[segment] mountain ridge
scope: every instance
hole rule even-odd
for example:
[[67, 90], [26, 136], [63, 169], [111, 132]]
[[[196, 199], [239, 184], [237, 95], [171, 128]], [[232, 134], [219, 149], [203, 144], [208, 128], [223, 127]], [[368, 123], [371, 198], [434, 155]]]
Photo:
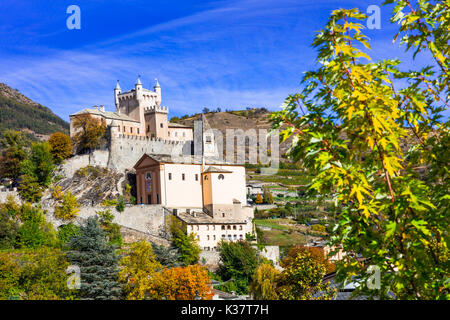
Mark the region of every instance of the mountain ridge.
[[69, 124], [51, 111], [50, 109], [32, 100], [21, 93], [16, 89], [14, 89], [3, 83], [0, 83], [0, 133], [7, 129], [23, 131], [33, 138], [33, 140], [46, 140], [51, 133], [58, 132], [69, 133]]

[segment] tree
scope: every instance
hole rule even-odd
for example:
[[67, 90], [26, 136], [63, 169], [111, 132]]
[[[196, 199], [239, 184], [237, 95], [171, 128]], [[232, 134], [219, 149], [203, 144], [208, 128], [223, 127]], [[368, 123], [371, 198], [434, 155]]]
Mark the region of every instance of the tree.
[[18, 188], [21, 198], [32, 203], [36, 203], [37, 202], [41, 199], [43, 190], [43, 187], [38, 183], [37, 178], [31, 175], [26, 174], [21, 176], [20, 180], [20, 184]]
[[152, 245], [148, 242], [144, 241], [134, 243], [128, 250], [126, 254], [122, 259], [120, 263], [121, 265], [121, 269], [119, 273], [119, 279], [124, 285], [124, 293], [129, 300], [141, 300], [149, 297], [148, 291], [155, 276], [157, 271], [162, 268], [161, 264], [157, 261], [152, 249]]
[[210, 109], [206, 107], [204, 107], [202, 111], [202, 113], [206, 114], [210, 112]]
[[75, 117], [73, 121], [73, 125], [75, 132], [74, 141], [79, 151], [89, 151], [98, 147], [103, 142], [106, 137], [106, 125], [101, 121], [93, 117], [89, 114], [82, 114]]
[[5, 203], [0, 203], [0, 249], [8, 249], [13, 248], [16, 241], [18, 231], [19, 227], [19, 221], [18, 216], [20, 212], [20, 207], [16, 204], [12, 195], [9, 195]]
[[198, 263], [200, 256], [201, 249], [200, 248], [194, 234], [186, 235], [182, 227], [177, 218], [173, 217], [171, 222], [170, 229], [172, 237], [172, 241], [174, 245], [179, 251], [179, 260], [185, 265], [189, 265]]
[[159, 245], [152, 243], [153, 252], [154, 252], [156, 256], [156, 260], [164, 266], [168, 268], [181, 266], [179, 250], [175, 247], [174, 246], [166, 247], [163, 245]]
[[115, 253], [115, 249], [112, 245], [108, 244], [105, 233], [100, 227], [100, 223], [96, 217], [89, 217], [85, 226], [81, 226], [81, 234], [77, 236], [72, 237], [68, 244], [70, 249], [66, 254], [68, 261], [73, 265], [80, 267], [81, 276], [81, 287], [79, 293], [81, 299], [111, 300], [120, 299], [123, 290], [118, 282], [118, 266], [119, 256]]
[[38, 142], [32, 144], [30, 157], [24, 160], [20, 163], [21, 171], [22, 175], [34, 177], [39, 185], [43, 187], [48, 187], [51, 182], [52, 173], [54, 168], [53, 157], [50, 151], [50, 145], [46, 142]]
[[260, 264], [260, 259], [257, 250], [251, 246], [248, 242], [244, 241], [231, 242], [221, 241], [218, 246], [220, 257], [219, 268], [217, 272], [223, 280], [228, 280], [232, 279], [237, 288], [237, 294], [248, 294], [248, 286], [251, 281], [256, 268]]
[[[372, 61], [363, 48], [371, 48], [361, 30], [363, 26], [359, 22], [367, 17], [356, 9], [334, 11], [325, 28], [319, 32], [312, 45], [318, 48], [319, 69], [306, 73], [303, 80], [304, 88], [302, 93], [287, 97], [284, 110], [272, 114], [273, 128], [283, 127], [281, 135], [284, 140], [295, 135], [291, 156], [294, 160], [302, 160], [303, 165], [314, 175], [310, 189], [326, 197], [333, 197], [340, 210], [331, 244], [342, 245], [347, 254], [338, 268], [338, 281], [350, 280], [358, 283], [357, 294], [384, 299], [449, 299], [447, 262], [449, 257], [448, 249], [449, 201], [448, 191], [450, 187], [448, 171], [450, 163], [448, 150], [450, 143], [449, 122], [442, 122], [440, 113], [448, 107], [449, 81], [448, 56], [448, 29], [449, 25], [448, 6], [442, 1], [396, 1], [392, 21], [400, 24], [399, 35], [408, 50], [415, 47], [414, 56], [423, 51], [431, 53], [434, 65], [415, 71], [400, 71], [398, 60]], [[372, 264], [380, 269], [381, 289], [371, 289], [366, 285], [372, 273], [367, 270]], [[401, 148], [406, 143], [409, 148]]]
[[80, 210], [79, 208], [80, 206], [78, 202], [76, 197], [73, 195], [71, 191], [67, 191], [69, 192], [64, 193], [61, 199], [55, 207], [55, 209], [54, 214], [56, 218], [66, 220], [71, 220], [75, 218]]
[[164, 269], [155, 276], [152, 281], [151, 289], [149, 292], [153, 299], [182, 300], [193, 300], [198, 298], [204, 300], [210, 300], [213, 295], [211, 292], [211, 282], [208, 271], [205, 267], [198, 265], [191, 265], [184, 267], [176, 267], [168, 269]]
[[27, 156], [27, 151], [26, 147], [29, 142], [23, 134], [20, 131], [6, 130], [2, 133], [3, 137], [0, 141], [0, 147], [4, 148], [0, 164], [0, 176], [16, 180], [21, 174], [19, 165]]
[[58, 238], [62, 245], [63, 246], [68, 242], [69, 242], [72, 237], [80, 235], [81, 230], [79, 226], [74, 224], [73, 222], [69, 222], [69, 223], [62, 225], [58, 227]]
[[290, 265], [291, 261], [295, 259], [299, 253], [305, 252], [309, 252], [311, 254], [311, 258], [315, 260], [319, 263], [324, 264], [326, 274], [334, 272], [336, 267], [334, 263], [330, 262], [325, 254], [323, 249], [319, 247], [307, 247], [302, 245], [298, 245], [291, 248], [286, 256], [283, 260], [284, 265]]
[[277, 282], [277, 289], [278, 295], [281, 300], [303, 300], [322, 299], [327, 300], [333, 298], [334, 294], [328, 283], [322, 281], [326, 271], [325, 265], [314, 258], [310, 252], [306, 251], [299, 251], [294, 258], [282, 261], [281, 265], [284, 269]]
[[98, 211], [95, 213], [99, 216], [101, 228], [106, 232], [106, 236], [110, 244], [120, 247], [122, 244], [122, 236], [120, 231], [120, 227], [117, 223], [113, 223], [114, 217], [110, 210], [106, 210], [104, 211]]
[[272, 193], [269, 190], [265, 189], [263, 193], [263, 202], [269, 204], [273, 204], [274, 200], [273, 199]]
[[71, 138], [67, 135], [61, 132], [56, 132], [51, 135], [48, 141], [50, 145], [53, 158], [55, 164], [60, 164], [64, 160], [68, 158], [72, 155], [73, 149], [73, 144]]
[[261, 204], [263, 203], [263, 199], [260, 193], [257, 193], [256, 199], [255, 202], [257, 204]]
[[47, 221], [41, 208], [32, 206], [31, 204], [26, 203], [22, 205], [19, 216], [21, 224], [17, 232], [17, 237], [15, 247], [24, 248], [39, 248], [43, 246], [56, 247], [58, 246], [57, 235], [51, 223]]
[[69, 265], [63, 253], [58, 249], [45, 247], [35, 250], [7, 251], [0, 251], [0, 299], [46, 300], [65, 299], [74, 299], [77, 294], [66, 286], [68, 275], [65, 271]]
[[269, 264], [262, 264], [257, 267], [253, 276], [253, 280], [249, 289], [249, 290], [255, 300], [278, 300], [277, 287], [277, 282], [280, 272], [273, 267]]

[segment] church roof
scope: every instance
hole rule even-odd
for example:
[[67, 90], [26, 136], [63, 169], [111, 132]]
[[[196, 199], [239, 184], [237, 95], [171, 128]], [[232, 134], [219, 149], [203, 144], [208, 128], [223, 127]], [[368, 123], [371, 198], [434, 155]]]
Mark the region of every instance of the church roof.
[[[194, 156], [190, 155], [182, 156], [176, 156], [160, 154], [148, 154], [146, 153], [140, 158], [134, 166], [135, 169], [139, 167], [140, 163], [147, 157], [152, 159], [157, 162], [162, 163], [188, 164], [194, 164], [199, 165], [203, 164], [201, 156]], [[243, 164], [239, 164], [222, 161], [213, 158], [205, 157], [205, 164], [210, 165], [224, 165], [239, 166], [243, 166]], [[225, 170], [223, 172], [231, 172]], [[218, 170], [213, 172], [219, 172]], [[215, 168], [219, 170], [221, 169]]]
[[102, 111], [98, 109], [94, 108], [86, 108], [82, 110], [70, 115], [70, 116], [74, 116], [84, 114], [89, 114], [101, 116], [108, 119], [119, 120], [123, 121], [138, 122], [140, 122], [126, 115], [120, 115], [115, 112], [106, 111]]

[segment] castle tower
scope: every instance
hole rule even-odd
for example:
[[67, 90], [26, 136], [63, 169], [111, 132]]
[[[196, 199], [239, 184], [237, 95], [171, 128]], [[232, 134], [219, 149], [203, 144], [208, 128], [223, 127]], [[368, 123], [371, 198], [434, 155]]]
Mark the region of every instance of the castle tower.
[[117, 82], [116, 86], [114, 90], [115, 102], [116, 108], [116, 112], [120, 114], [120, 110], [119, 105], [120, 105], [119, 100], [119, 96], [121, 93], [121, 88], [119, 84], [119, 80], [117, 80]]
[[154, 90], [157, 95], [157, 96], [155, 101], [157, 106], [161, 105], [162, 98], [161, 97], [161, 88], [159, 83], [157, 79], [155, 79], [156, 81], [156, 83], [154, 87]]
[[142, 101], [143, 97], [143, 87], [140, 79], [140, 75], [139, 75], [136, 83], [135, 86], [136, 100], [138, 101]]

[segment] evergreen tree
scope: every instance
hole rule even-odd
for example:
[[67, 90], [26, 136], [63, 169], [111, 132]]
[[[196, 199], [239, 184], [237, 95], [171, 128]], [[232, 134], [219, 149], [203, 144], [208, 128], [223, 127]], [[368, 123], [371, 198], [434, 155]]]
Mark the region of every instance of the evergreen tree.
[[156, 260], [164, 266], [169, 268], [181, 266], [182, 264], [180, 261], [180, 254], [177, 248], [172, 246], [167, 248], [162, 245], [160, 245], [152, 244], [153, 250], [156, 256]]
[[89, 217], [85, 226], [81, 226], [81, 234], [70, 239], [69, 246], [71, 250], [67, 252], [67, 257], [69, 262], [80, 267], [81, 278], [80, 299], [110, 300], [120, 299], [122, 293], [122, 289], [118, 282], [118, 262], [120, 258], [115, 252], [115, 247], [108, 243], [105, 233], [100, 227], [100, 223], [96, 217]]

